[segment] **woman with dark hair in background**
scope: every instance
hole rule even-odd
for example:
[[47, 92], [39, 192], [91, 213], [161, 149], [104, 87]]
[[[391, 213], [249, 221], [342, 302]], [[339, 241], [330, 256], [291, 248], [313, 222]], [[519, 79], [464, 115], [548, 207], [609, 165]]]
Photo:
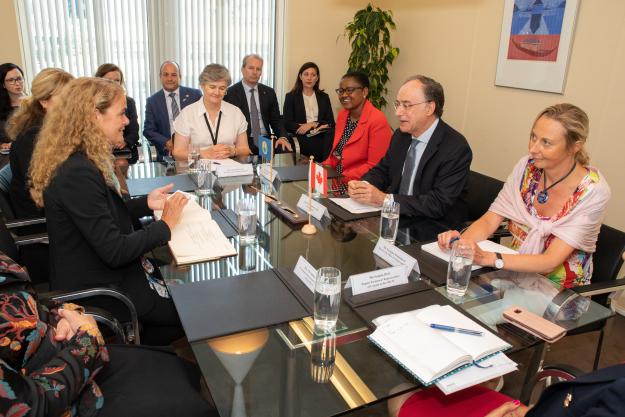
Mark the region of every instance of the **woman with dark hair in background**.
[[[131, 157], [128, 161], [129, 164], [133, 164], [137, 162], [138, 158], [139, 130], [138, 116], [135, 101], [130, 97], [126, 95], [126, 110], [125, 114], [129, 121], [129, 123], [125, 128], [123, 134], [125, 145], [131, 152]], [[99, 66], [95, 74], [96, 77], [105, 78], [113, 81], [120, 85], [126, 90], [123, 73], [117, 65], [110, 63], [106, 63]]]
[[[312, 62], [307, 62], [300, 67], [296, 81], [291, 91], [285, 95], [283, 114], [286, 130], [292, 135], [297, 137], [300, 145], [302, 154], [314, 156], [317, 161], [323, 161], [327, 156], [329, 146], [324, 148], [324, 132], [334, 126], [334, 117], [329, 96], [319, 88], [320, 78], [320, 72], [318, 66]], [[311, 134], [319, 133], [317, 136]], [[311, 137], [306, 136], [310, 133]]]
[[21, 100], [25, 97], [24, 90], [24, 77], [23, 72], [20, 67], [15, 64], [9, 63], [0, 64], [0, 79], [2, 83], [0, 90], [0, 143], [0, 149], [6, 149], [10, 148], [11, 144], [6, 133], [5, 128], [6, 123], [12, 113], [20, 104]]
[[47, 109], [56, 103], [58, 94], [62, 87], [73, 79], [72, 75], [63, 70], [55, 68], [48, 68], [41, 71], [34, 79], [32, 83], [32, 96], [23, 100], [19, 108], [7, 123], [7, 132], [9, 137], [13, 142], [10, 158], [12, 177], [9, 189], [9, 195], [16, 217], [21, 219], [39, 217], [43, 216], [43, 210], [37, 207], [30, 196], [28, 188], [28, 171], [34, 147], [46, 113]]

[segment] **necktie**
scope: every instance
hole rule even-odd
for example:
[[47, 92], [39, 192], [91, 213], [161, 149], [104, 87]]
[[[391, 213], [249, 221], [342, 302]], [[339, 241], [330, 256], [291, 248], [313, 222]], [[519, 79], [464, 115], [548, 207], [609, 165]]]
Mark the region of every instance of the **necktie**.
[[179, 114], [179, 108], [177, 103], [175, 99], [176, 93], [173, 92], [168, 94], [171, 99], [171, 104], [172, 120], [175, 120], [176, 118]]
[[255, 97], [255, 90], [253, 87], [250, 91], [251, 98], [250, 101], [250, 111], [251, 133], [253, 138], [254, 144], [258, 145], [258, 139], [261, 133], [259, 119], [259, 113]]
[[419, 141], [413, 139], [411, 144], [405, 161], [403, 173], [400, 185], [399, 194], [402, 195], [411, 195], [412, 193], [413, 184], [418, 162], [417, 159], [417, 149]]

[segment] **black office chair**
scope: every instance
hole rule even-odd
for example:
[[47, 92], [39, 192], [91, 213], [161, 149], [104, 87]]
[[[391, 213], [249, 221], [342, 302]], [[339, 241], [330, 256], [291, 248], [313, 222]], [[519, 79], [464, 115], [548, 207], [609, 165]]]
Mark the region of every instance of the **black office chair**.
[[[464, 225], [464, 229], [468, 228], [476, 220], [486, 213], [504, 185], [504, 182], [480, 173], [473, 171], [469, 171], [466, 200], [468, 208], [468, 218]], [[510, 235], [503, 225], [495, 231], [490, 239], [498, 243], [501, 238]]]
[[[597, 242], [597, 246], [596, 251], [593, 256], [593, 268], [592, 283], [587, 285], [579, 286], [572, 288], [572, 290], [582, 295], [589, 296], [593, 300], [609, 308], [609, 293], [625, 288], [625, 279], [617, 279], [620, 270], [623, 264], [623, 260], [622, 255], [625, 250], [625, 233], [617, 229], [611, 227], [604, 224], [601, 227]], [[593, 370], [597, 370], [599, 363], [603, 345], [603, 341], [605, 333], [606, 321], [604, 321], [576, 329], [567, 335], [573, 335], [596, 331], [600, 332], [593, 366]]]
[[[61, 291], [47, 291], [47, 276], [45, 290], [41, 290], [42, 285], [34, 285], [39, 297], [40, 301], [47, 305], [78, 301], [87, 303], [91, 300], [104, 297], [113, 298], [128, 310], [130, 319], [126, 326], [128, 330], [126, 332], [118, 320], [105, 310], [94, 307], [87, 307], [87, 312], [93, 315], [97, 322], [103, 324], [110, 329], [120, 342], [125, 343], [132, 341], [136, 344], [140, 343], [138, 315], [135, 307], [132, 301], [122, 293], [110, 288], [97, 288], [67, 292]], [[9, 230], [4, 221], [0, 221], [0, 252], [2, 252], [21, 265], [30, 273], [28, 262], [24, 262], [22, 247], [47, 240], [47, 234], [29, 235], [15, 237]], [[43, 262], [48, 262], [47, 256]]]

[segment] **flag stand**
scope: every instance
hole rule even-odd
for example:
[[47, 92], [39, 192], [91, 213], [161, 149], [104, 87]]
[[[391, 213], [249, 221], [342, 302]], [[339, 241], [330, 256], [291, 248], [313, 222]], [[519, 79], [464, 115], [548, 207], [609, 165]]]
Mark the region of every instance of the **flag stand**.
[[316, 227], [311, 222], [312, 200], [312, 183], [311, 178], [312, 166], [314, 157], [310, 156], [309, 162], [308, 183], [308, 224], [304, 225], [302, 229], [301, 228], [302, 233], [309, 235], [315, 234], [317, 231]]

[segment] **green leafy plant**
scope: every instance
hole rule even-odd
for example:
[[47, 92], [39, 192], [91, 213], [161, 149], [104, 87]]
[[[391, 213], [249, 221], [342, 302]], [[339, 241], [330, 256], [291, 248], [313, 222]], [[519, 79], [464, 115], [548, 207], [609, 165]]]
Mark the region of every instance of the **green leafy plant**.
[[386, 11], [370, 4], [365, 8], [358, 11], [355, 15], [353, 20], [346, 25], [345, 34], [351, 42], [352, 51], [348, 59], [349, 70], [361, 71], [368, 75], [370, 83], [369, 94], [368, 98], [375, 107], [382, 109], [387, 103], [385, 96], [388, 91], [386, 87], [388, 80], [388, 69], [399, 53], [399, 49], [391, 45], [390, 32], [396, 28], [391, 11]]

